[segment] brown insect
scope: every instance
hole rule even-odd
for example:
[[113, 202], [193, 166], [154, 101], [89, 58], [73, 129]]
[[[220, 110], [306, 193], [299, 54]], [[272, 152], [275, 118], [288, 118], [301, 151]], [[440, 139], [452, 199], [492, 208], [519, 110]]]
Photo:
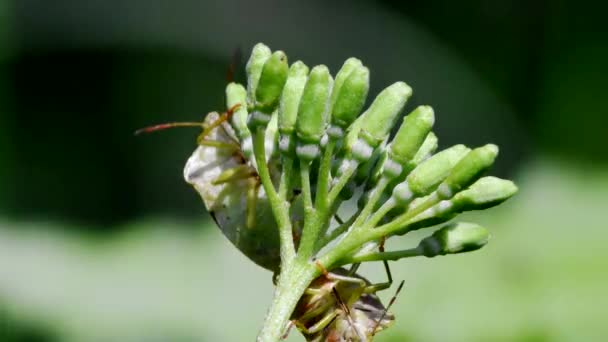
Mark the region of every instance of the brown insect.
[[405, 282], [401, 282], [386, 308], [375, 293], [379, 291], [389, 288], [392, 283], [392, 278], [388, 264], [385, 263], [388, 279], [385, 283], [372, 284], [366, 279], [356, 273], [357, 265], [349, 270], [341, 268], [328, 272], [323, 269], [323, 275], [314, 280], [305, 292], [293, 313], [291, 322], [284, 337], [286, 338], [292, 326], [296, 326], [308, 341], [321, 341], [336, 342], [340, 341], [364, 342], [371, 341], [376, 333], [389, 327], [394, 321], [394, 316], [387, 311], [394, 302]]

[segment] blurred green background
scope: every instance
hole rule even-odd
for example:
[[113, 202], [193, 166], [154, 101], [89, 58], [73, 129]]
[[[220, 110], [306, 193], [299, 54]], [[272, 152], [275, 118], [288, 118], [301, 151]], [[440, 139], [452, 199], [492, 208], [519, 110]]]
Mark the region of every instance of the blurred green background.
[[[605, 321], [608, 316], [608, 230], [605, 221], [608, 204], [608, 87], [608, 28], [604, 19], [608, 6], [589, 1], [343, 1], [228, 0], [216, 3], [190, 0], [175, 2], [98, 0], [76, 1], [0, 1], [0, 341], [253, 341], [272, 296], [271, 275], [242, 257], [211, 223], [197, 194], [182, 180], [182, 167], [194, 147], [197, 131], [175, 130], [134, 138], [134, 129], [160, 122], [200, 120], [208, 111], [222, 109], [226, 72], [236, 49], [241, 48], [245, 59], [254, 43], [261, 41], [311, 65], [325, 62], [334, 73], [348, 56], [359, 56], [372, 70], [372, 95], [393, 81], [404, 80], [415, 89], [411, 106], [430, 103], [435, 109], [441, 147], [460, 142], [475, 145], [494, 141], [502, 150], [493, 174], [516, 179], [521, 192], [506, 204], [470, 218], [491, 228], [494, 238], [484, 250], [468, 255], [393, 263], [394, 276], [407, 284], [393, 310], [398, 318], [395, 326], [379, 335], [377, 341], [605, 341], [608, 337]], [[382, 267], [370, 264], [362, 272], [372, 280], [382, 280]], [[394, 247], [415, 244], [418, 236], [392, 242]], [[302, 340], [294, 332], [289, 341]]]

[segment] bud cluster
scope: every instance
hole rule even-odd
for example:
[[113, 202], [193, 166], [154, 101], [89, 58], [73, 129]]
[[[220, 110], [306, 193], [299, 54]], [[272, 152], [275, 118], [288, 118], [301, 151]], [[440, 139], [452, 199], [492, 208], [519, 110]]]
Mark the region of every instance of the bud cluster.
[[[487, 243], [489, 235], [485, 228], [471, 223], [453, 223], [440, 228], [420, 242], [417, 247], [394, 251], [376, 250], [387, 238], [445, 222], [465, 211], [485, 209], [501, 203], [516, 193], [517, 188], [511, 181], [483, 175], [492, 165], [498, 153], [498, 147], [492, 144], [474, 148], [456, 145], [437, 152], [438, 138], [432, 131], [436, 116], [431, 106], [419, 106], [408, 113], [404, 110], [413, 90], [405, 82], [396, 82], [383, 89], [365, 108], [370, 82], [370, 71], [359, 59], [349, 57], [334, 77], [325, 65], [309, 67], [300, 61], [289, 64], [285, 52], [272, 50], [260, 43], [254, 47], [246, 67], [247, 86], [231, 82], [226, 89], [227, 108], [235, 108], [229, 121], [242, 153], [261, 183], [259, 199], [264, 199], [270, 206], [278, 238], [268, 236], [268, 229], [251, 241], [274, 251], [279, 243], [280, 255], [274, 264], [264, 266], [280, 273], [282, 283], [296, 280], [287, 273], [305, 273], [312, 279], [321, 273], [316, 264], [330, 271], [345, 265], [368, 261], [391, 260], [415, 256], [431, 257], [465, 252], [479, 249]], [[344, 221], [336, 217], [340, 205], [356, 194], [360, 194], [357, 211]], [[250, 254], [252, 249], [242, 247], [234, 243], [254, 261], [258, 256]]]

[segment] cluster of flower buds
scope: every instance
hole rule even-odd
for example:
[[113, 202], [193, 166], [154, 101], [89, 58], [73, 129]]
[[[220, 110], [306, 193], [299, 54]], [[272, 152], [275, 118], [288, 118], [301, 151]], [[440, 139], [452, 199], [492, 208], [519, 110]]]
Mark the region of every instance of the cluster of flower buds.
[[[432, 131], [435, 119], [431, 106], [419, 106], [404, 116], [404, 108], [413, 91], [405, 82], [398, 82], [385, 87], [365, 109], [370, 81], [370, 70], [357, 58], [348, 58], [334, 78], [325, 64], [310, 68], [301, 61], [289, 65], [285, 52], [271, 50], [263, 44], [256, 44], [246, 66], [247, 86], [231, 82], [226, 89], [226, 103], [230, 113], [225, 129], [237, 143], [242, 160], [238, 173], [232, 170], [237, 163], [214, 163], [213, 154], [201, 149], [220, 146], [209, 142], [192, 156], [186, 168], [186, 179], [200, 190], [206, 186], [227, 183], [226, 179], [237, 181], [234, 174], [255, 174], [257, 194], [239, 186], [227, 192], [223, 187], [203, 197], [208, 208], [213, 207], [216, 214], [234, 205], [248, 206], [248, 225], [243, 225], [228, 215], [217, 223], [235, 245], [251, 259], [274, 271], [281, 270], [281, 280], [286, 284], [297, 279], [283, 273], [305, 274], [312, 279], [320, 274], [320, 269], [331, 271], [348, 264], [357, 265], [364, 261], [393, 260], [415, 256], [431, 257], [475, 250], [487, 244], [489, 234], [485, 228], [472, 223], [453, 223], [440, 228], [413, 248], [385, 252], [382, 245], [387, 238], [448, 221], [461, 212], [489, 208], [502, 202], [515, 194], [517, 188], [511, 181], [483, 175], [492, 165], [498, 153], [498, 147], [490, 144], [472, 149], [463, 145], [452, 146], [436, 153], [438, 139]], [[355, 194], [359, 194], [357, 211], [344, 221], [336, 215], [341, 205]], [[203, 172], [215, 168], [220, 169], [211, 180]], [[257, 210], [253, 199], [262, 200], [264, 206]], [[395, 134], [391, 134], [401, 117], [403, 119]], [[257, 227], [254, 222], [264, 222], [264, 227]], [[269, 230], [268, 220], [276, 223]], [[202, 154], [209, 157], [201, 163]], [[260, 256], [266, 252], [276, 254]]]
[[[278, 158], [283, 167], [273, 179], [284, 178], [288, 192], [279, 191], [281, 207], [275, 209], [275, 215], [288, 208], [293, 201], [292, 190], [302, 194], [307, 214], [300, 223], [304, 229], [296, 234], [304, 255], [327, 261], [329, 267], [337, 266], [359, 255], [364, 245], [449, 220], [460, 212], [488, 208], [510, 198], [518, 190], [512, 182], [494, 177], [480, 177], [492, 165], [498, 153], [497, 146], [490, 144], [472, 149], [462, 145], [456, 145], [434, 154], [439, 141], [432, 131], [435, 118], [431, 106], [418, 106], [405, 117], [391, 140], [391, 131], [401, 117], [412, 90], [405, 82], [397, 82], [382, 90], [364, 111], [370, 80], [370, 71], [357, 58], [349, 58], [333, 78], [326, 66], [320, 65], [310, 68], [300, 61], [289, 65], [284, 52], [271, 50], [263, 44], [256, 44], [247, 65], [247, 88], [234, 83], [227, 86], [227, 107], [239, 106], [231, 120], [245, 155], [253, 157], [251, 161]], [[330, 227], [331, 219], [343, 201], [351, 197], [357, 188], [362, 190], [358, 213], [338, 227]], [[435, 253], [443, 254], [466, 250], [453, 247], [456, 240], [468, 245], [482, 246], [487, 240], [487, 234], [467, 234], [467, 239], [452, 239], [447, 249]], [[320, 249], [338, 237], [346, 255], [317, 255]], [[255, 156], [252, 136], [264, 133], [264, 156]], [[457, 225], [445, 228], [453, 238], [463, 229]], [[264, 187], [267, 193], [277, 194], [273, 188], [277, 182], [267, 182]], [[469, 241], [472, 236], [480, 238], [478, 243]], [[265, 173], [256, 166], [262, 178]], [[432, 235], [427, 243], [440, 235]]]

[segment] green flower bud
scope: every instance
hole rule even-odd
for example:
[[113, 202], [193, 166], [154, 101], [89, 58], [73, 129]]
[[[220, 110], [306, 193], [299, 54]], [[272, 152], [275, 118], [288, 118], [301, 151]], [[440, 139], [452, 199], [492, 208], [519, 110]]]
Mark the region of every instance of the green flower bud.
[[293, 132], [295, 128], [300, 100], [308, 77], [309, 68], [302, 61], [294, 62], [289, 69], [288, 77], [284, 87], [279, 106], [279, 130], [282, 134], [289, 135]]
[[498, 146], [491, 144], [486, 145], [475, 149], [471, 151], [457, 164], [443, 183], [438, 187], [438, 194], [443, 198], [450, 198], [457, 192], [467, 187], [479, 178], [481, 174], [491, 167], [498, 153]]
[[[357, 117], [361, 112], [366, 100], [369, 87], [369, 69], [361, 65], [356, 66], [337, 88], [338, 77], [342, 76], [342, 72], [347, 65], [346, 62], [336, 79], [336, 84], [332, 92], [331, 116], [332, 124], [340, 128], [342, 133]], [[335, 134], [337, 135], [341, 137], [341, 134]]]
[[389, 156], [394, 160], [402, 165], [412, 160], [423, 143], [426, 137], [430, 131], [434, 123], [434, 114], [433, 109], [429, 106], [418, 106], [415, 110], [405, 117], [402, 124], [391, 143], [389, 151]]
[[261, 73], [256, 91], [255, 106], [257, 110], [270, 115], [277, 107], [286, 81], [289, 67], [288, 66], [287, 56], [281, 51], [275, 51], [264, 65]]
[[416, 165], [421, 163], [429, 157], [430, 157], [433, 152], [437, 149], [438, 145], [438, 138], [433, 132], [429, 132], [424, 141], [422, 145], [414, 157], [411, 164]]
[[264, 65], [271, 55], [271, 50], [267, 46], [262, 43], [257, 43], [253, 48], [249, 59], [246, 66], [247, 82], [247, 90], [249, 103], [253, 104], [255, 101], [255, 97], [256, 91], [262, 71]]
[[227, 108], [231, 108], [238, 104], [241, 104], [236, 111], [232, 114], [231, 122], [240, 140], [242, 141], [251, 135], [251, 134], [247, 126], [247, 114], [248, 116], [246, 99], [247, 95], [246, 89], [242, 85], [235, 83], [230, 83], [226, 88], [226, 102]]
[[454, 254], [472, 251], [479, 249], [487, 243], [490, 237], [489, 232], [485, 228], [473, 223], [460, 222], [447, 225], [436, 231], [430, 236], [422, 240], [418, 246], [418, 248], [425, 257], [434, 257], [438, 255]]
[[386, 139], [412, 93], [412, 89], [404, 82], [396, 82], [382, 91], [375, 99], [366, 112], [364, 118], [364, 122], [359, 137], [363, 138], [371, 148], [375, 148], [385, 139]]
[[327, 121], [328, 112], [327, 110], [330, 92], [332, 87], [333, 80], [327, 67], [323, 65], [318, 65], [311, 70], [300, 101], [296, 126], [297, 136], [304, 144], [318, 144], [325, 132]]
[[452, 169], [470, 150], [463, 145], [455, 145], [434, 155], [417, 166], [407, 177], [407, 181], [409, 188], [413, 195], [418, 196], [423, 196], [433, 191], [449, 174]]
[[455, 195], [451, 200], [454, 206], [453, 210], [459, 212], [465, 211], [485, 209], [499, 204], [511, 197], [518, 191], [517, 187], [512, 181], [506, 180], [491, 176], [487, 176], [478, 180], [467, 189]]
[[333, 90], [330, 99], [330, 106], [333, 107], [335, 103], [341, 88], [344, 82], [355, 69], [362, 66], [362, 62], [357, 58], [351, 57], [346, 60], [336, 75], [334, 82]]

